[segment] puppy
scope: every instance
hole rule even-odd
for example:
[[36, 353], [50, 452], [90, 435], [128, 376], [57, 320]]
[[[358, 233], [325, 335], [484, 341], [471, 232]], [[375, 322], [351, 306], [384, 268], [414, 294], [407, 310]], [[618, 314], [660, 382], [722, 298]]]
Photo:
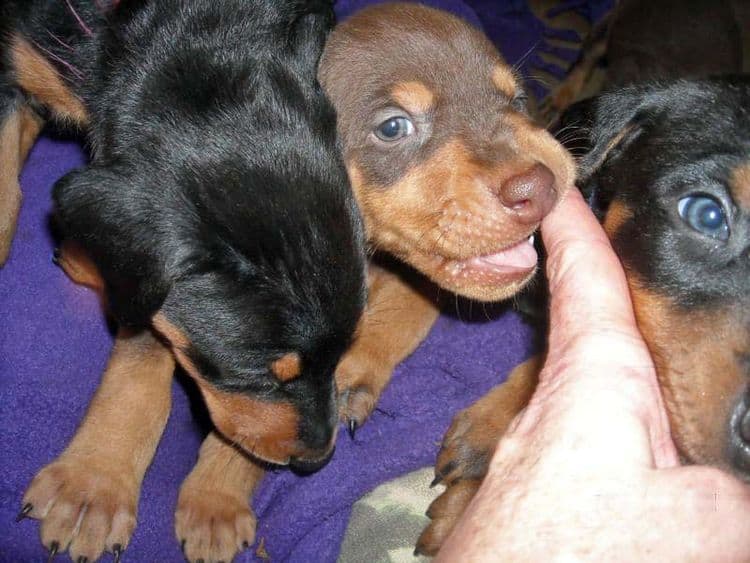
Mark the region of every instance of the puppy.
[[[338, 423], [333, 369], [349, 343], [364, 307], [366, 291], [362, 225], [336, 145], [335, 114], [316, 81], [317, 63], [333, 19], [332, 2], [299, 0], [108, 2], [5, 1], [0, 9], [0, 147], [3, 239], [7, 247], [20, 196], [16, 174], [44, 120], [85, 129], [92, 152], [91, 165], [66, 175], [55, 187], [56, 218], [66, 239], [60, 261], [74, 279], [100, 287], [120, 328], [104, 378], [75, 437], [60, 457], [37, 474], [24, 496], [20, 515], [41, 520], [41, 538], [51, 556], [66, 549], [78, 561], [94, 561], [107, 549], [119, 559], [133, 532], [140, 485], [168, 417], [174, 357], [199, 386], [220, 436], [210, 435], [201, 455], [220, 444], [237, 456], [236, 447], [262, 461], [313, 469], [330, 457]], [[192, 473], [181, 494], [176, 528], [190, 560], [229, 561], [240, 545], [253, 540], [254, 524], [245, 496], [238, 511], [225, 509], [217, 516], [207, 499], [221, 498], [223, 466]], [[246, 472], [245, 486], [251, 488], [263, 472], [256, 466]]]
[[[640, 330], [652, 352], [677, 448], [685, 462], [715, 465], [750, 481], [750, 388], [747, 381], [750, 315], [748, 247], [750, 212], [750, 77], [737, 75], [711, 79], [668, 81], [629, 86], [572, 107], [563, 121], [586, 137], [586, 152], [579, 164], [579, 185], [599, 217], [625, 269]], [[498, 440], [534, 392], [542, 359], [535, 358], [515, 369], [505, 383], [456, 416], [445, 437], [437, 460], [435, 483], [444, 482], [448, 488], [427, 510], [432, 522], [421, 535], [416, 551], [431, 555], [438, 550], [478, 488]]]
[[398, 269], [380, 259], [384, 254], [396, 258], [442, 289], [480, 301], [504, 300], [516, 294], [535, 273], [537, 258], [531, 239], [539, 224], [574, 178], [571, 157], [550, 135], [531, 120], [525, 111], [525, 94], [512, 70], [484, 34], [452, 15], [417, 4], [380, 4], [360, 11], [335, 29], [327, 42], [320, 66], [320, 81], [335, 106], [345, 162], [365, 223], [367, 238], [374, 257], [369, 266], [369, 298], [367, 310], [354, 345], [341, 362], [336, 377], [342, 401], [341, 416], [353, 432], [368, 417], [394, 369], [424, 339], [439, 313], [437, 301]]
[[598, 66], [604, 63], [605, 81], [611, 88], [652, 79], [700, 78], [712, 74], [738, 73], [747, 68], [747, 58], [750, 53], [750, 8], [744, 2], [732, 0], [661, 0], [657, 3], [646, 0], [619, 0], [611, 12], [594, 28], [582, 47], [581, 55], [569, 72], [567, 77], [543, 103], [541, 109], [546, 118], [553, 123], [588, 87], [588, 83]]

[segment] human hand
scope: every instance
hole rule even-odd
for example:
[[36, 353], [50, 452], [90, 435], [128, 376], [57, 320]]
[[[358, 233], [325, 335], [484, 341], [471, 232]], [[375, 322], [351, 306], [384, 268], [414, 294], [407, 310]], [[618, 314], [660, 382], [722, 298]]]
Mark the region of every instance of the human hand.
[[609, 241], [577, 190], [572, 190], [542, 224], [542, 233], [548, 253], [547, 267], [551, 297], [549, 351], [535, 395], [499, 443], [482, 486], [437, 557], [438, 561], [506, 560], [511, 561], [587, 560], [596, 561], [750, 561], [750, 487], [715, 468], [679, 465], [652, 360], [635, 323], [624, 273]]

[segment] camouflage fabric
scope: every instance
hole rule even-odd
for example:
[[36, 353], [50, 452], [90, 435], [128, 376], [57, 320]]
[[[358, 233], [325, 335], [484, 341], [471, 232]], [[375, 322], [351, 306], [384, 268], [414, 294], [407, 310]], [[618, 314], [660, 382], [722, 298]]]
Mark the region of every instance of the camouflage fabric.
[[411, 563], [430, 560], [426, 557], [414, 557], [413, 552], [419, 535], [428, 522], [425, 512], [431, 502], [441, 492], [442, 486], [430, 490], [429, 485], [435, 475], [431, 466], [416, 471], [382, 484], [355, 503], [338, 559], [339, 563]]

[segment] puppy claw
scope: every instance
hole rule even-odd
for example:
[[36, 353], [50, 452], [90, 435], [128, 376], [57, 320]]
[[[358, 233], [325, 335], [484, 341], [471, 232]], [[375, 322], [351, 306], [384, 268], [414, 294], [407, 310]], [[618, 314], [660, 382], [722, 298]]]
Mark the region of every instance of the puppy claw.
[[47, 563], [51, 563], [53, 561], [59, 550], [59, 544], [57, 541], [53, 541], [50, 545], [48, 552], [48, 556]]
[[[122, 548], [121, 544], [115, 544], [113, 547], [113, 559], [114, 563], [119, 563], [123, 552], [123, 548]], [[184, 541], [183, 544], [184, 546]]]
[[33, 505], [30, 503], [26, 503], [20, 511], [16, 517], [15, 521], [18, 522], [26, 518], [33, 508]]
[[348, 423], [348, 432], [352, 440], [356, 439], [355, 438], [355, 435], [358, 428], [358, 424], [356, 420], [352, 419], [350, 419]]
[[443, 481], [443, 476], [441, 475], [436, 475], [429, 485], [429, 488], [433, 488], [439, 484]]
[[61, 251], [59, 248], [55, 248], [53, 251], [51, 260], [54, 265], [58, 266], [60, 266]]
[[88, 563], [88, 558], [84, 556], [79, 556], [76, 562], [77, 563]]

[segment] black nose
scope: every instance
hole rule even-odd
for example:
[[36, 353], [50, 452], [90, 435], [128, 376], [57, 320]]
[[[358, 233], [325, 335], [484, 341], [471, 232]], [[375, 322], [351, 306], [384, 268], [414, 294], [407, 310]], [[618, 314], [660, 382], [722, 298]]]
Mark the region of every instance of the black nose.
[[732, 464], [735, 469], [744, 474], [750, 476], [750, 397], [746, 391], [743, 395], [733, 410], [730, 422], [730, 459]]
[[335, 445], [325, 456], [319, 459], [313, 459], [291, 458], [289, 464], [290, 468], [297, 473], [304, 474], [312, 473], [321, 469], [331, 460], [335, 451]]

